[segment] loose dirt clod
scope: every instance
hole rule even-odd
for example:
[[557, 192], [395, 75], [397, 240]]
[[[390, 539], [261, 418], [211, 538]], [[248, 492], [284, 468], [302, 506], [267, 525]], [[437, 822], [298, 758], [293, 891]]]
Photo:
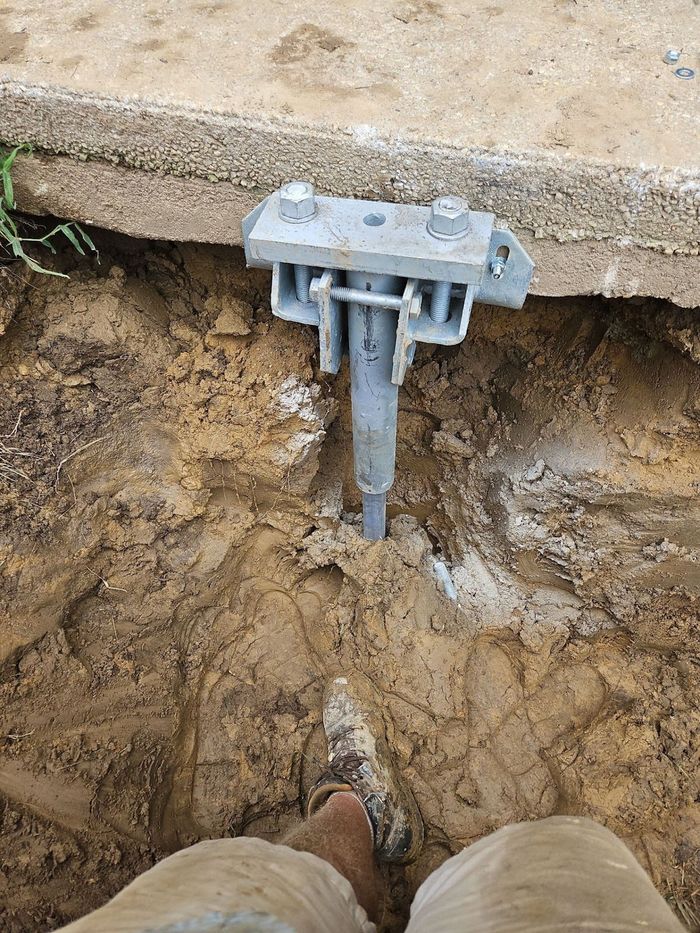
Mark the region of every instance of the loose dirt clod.
[[[274, 838], [301, 816], [300, 800], [323, 756], [320, 701], [324, 680], [347, 667], [367, 673], [385, 696], [388, 733], [427, 822], [427, 844], [419, 862], [394, 878], [385, 929], [397, 928], [410, 892], [449, 853], [508, 822], [562, 813], [587, 813], [620, 833], [688, 923], [695, 923], [700, 821], [698, 798], [700, 513], [700, 331], [693, 315], [660, 303], [533, 299], [521, 312], [478, 307], [466, 343], [453, 350], [421, 349], [400, 396], [398, 478], [389, 500], [390, 537], [376, 544], [362, 539], [352, 467], [348, 385], [316, 372], [314, 334], [270, 316], [266, 275], [246, 272], [238, 251], [103, 239], [101, 268], [72, 267], [70, 281], [14, 282], [6, 332], [0, 341], [0, 473], [0, 823], [0, 927], [9, 931], [51, 929], [94, 908], [165, 853], [202, 838], [241, 832]], [[449, 572], [458, 600], [447, 599], [433, 570], [437, 555]]]

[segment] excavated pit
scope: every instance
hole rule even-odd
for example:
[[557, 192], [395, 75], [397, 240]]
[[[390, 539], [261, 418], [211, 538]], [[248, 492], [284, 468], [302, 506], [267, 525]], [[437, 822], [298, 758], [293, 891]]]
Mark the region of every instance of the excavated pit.
[[[16, 264], [1, 270], [0, 437], [0, 928], [9, 932], [52, 929], [99, 905], [162, 855], [202, 838], [244, 833], [273, 839], [301, 817], [300, 801], [324, 754], [319, 705], [324, 681], [337, 670], [362, 669], [382, 688], [389, 734], [427, 822], [427, 844], [418, 864], [392, 875], [384, 929], [399, 929], [413, 889], [446, 856], [504, 823], [562, 813], [586, 813], [619, 832], [690, 927], [696, 928], [700, 807], [698, 802], [700, 518], [700, 327], [693, 313], [648, 300], [531, 299], [521, 312], [478, 306], [464, 345], [451, 349], [420, 348], [400, 396], [397, 481], [389, 497], [389, 540], [372, 544], [361, 537], [352, 461], [347, 367], [335, 378], [318, 372], [315, 331], [271, 317], [267, 273], [246, 271], [238, 249], [140, 242], [103, 234], [101, 265], [59, 255], [70, 281], [26, 275]], [[431, 568], [435, 554], [447, 562], [459, 595], [457, 605], [442, 594]]]

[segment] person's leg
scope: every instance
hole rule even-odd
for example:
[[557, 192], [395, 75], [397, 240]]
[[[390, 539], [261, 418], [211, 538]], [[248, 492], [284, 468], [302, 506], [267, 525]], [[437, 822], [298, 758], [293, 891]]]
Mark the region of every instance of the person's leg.
[[377, 912], [379, 881], [377, 860], [408, 862], [419, 851], [423, 836], [422, 820], [411, 795], [393, 766], [380, 713], [380, 698], [366, 678], [337, 678], [325, 692], [323, 720], [328, 742], [328, 768], [308, 796], [307, 821], [277, 845], [253, 837], [207, 841], [178, 852], [138, 878], [104, 907], [65, 928], [64, 933], [203, 933], [235, 927], [241, 933], [374, 933], [375, 927], [366, 916]]
[[284, 840], [291, 847], [318, 855], [336, 868], [351, 884], [358, 900], [372, 920], [376, 918], [380, 899], [380, 877], [377, 861], [408, 862], [416, 857], [423, 843], [423, 823], [413, 796], [394, 765], [393, 758], [386, 740], [385, 726], [381, 713], [381, 697], [368, 679], [361, 675], [338, 677], [325, 690], [323, 720], [328, 746], [328, 769], [310, 792], [307, 807], [309, 820]]
[[358, 903], [350, 883], [328, 863], [312, 854], [251, 837], [205, 841], [177, 852], [137, 878], [106, 905], [65, 928], [63, 933], [219, 933], [223, 930], [234, 930], [238, 933], [354, 933], [375, 933], [375, 927]]
[[338, 677], [327, 687], [324, 698], [323, 722], [328, 744], [328, 769], [309, 794], [307, 811], [310, 816], [333, 794], [342, 791], [354, 792], [363, 805], [373, 832], [375, 857], [381, 862], [407, 863], [416, 858], [422, 846], [424, 833], [421, 815], [409, 788], [396, 768], [387, 742], [384, 721], [381, 714], [382, 698], [368, 679], [360, 674], [349, 677]]
[[590, 819], [563, 816], [508, 826], [478, 841], [444, 863], [420, 887], [414, 899], [406, 933], [545, 933], [573, 933], [585, 930], [602, 933], [638, 933], [641, 929], [662, 933], [682, 933], [683, 928], [625, 844], [611, 832]]
[[355, 795], [347, 792], [339, 792], [332, 795], [325, 804], [305, 822], [286, 836], [282, 843], [293, 849], [311, 853], [326, 861], [350, 882], [359, 903], [365, 910], [370, 920], [376, 920], [378, 907], [381, 881], [374, 853], [374, 844], [372, 828], [363, 805]]

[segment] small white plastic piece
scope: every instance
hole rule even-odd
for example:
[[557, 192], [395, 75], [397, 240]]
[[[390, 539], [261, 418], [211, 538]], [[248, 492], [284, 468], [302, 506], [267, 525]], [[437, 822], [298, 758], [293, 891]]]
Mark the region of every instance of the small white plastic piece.
[[458, 595], [450, 574], [446, 565], [442, 560], [435, 560], [433, 564], [434, 573], [440, 588], [446, 597], [455, 602], [458, 600]]

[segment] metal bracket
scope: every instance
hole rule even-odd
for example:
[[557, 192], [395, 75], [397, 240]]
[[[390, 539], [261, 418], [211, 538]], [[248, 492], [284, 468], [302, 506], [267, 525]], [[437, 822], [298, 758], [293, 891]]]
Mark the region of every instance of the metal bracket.
[[468, 235], [448, 239], [437, 239], [428, 229], [431, 213], [430, 207], [324, 197], [314, 197], [315, 213], [305, 222], [288, 222], [281, 215], [281, 192], [274, 192], [244, 220], [244, 238], [248, 265], [267, 267], [277, 261], [316, 267], [396, 275], [406, 278], [418, 278], [428, 281], [450, 281], [454, 283], [480, 283], [490, 247], [494, 215], [470, 210]]
[[284, 320], [316, 326], [319, 331], [320, 369], [325, 372], [336, 374], [339, 370], [342, 358], [345, 329], [344, 319], [339, 302], [330, 295], [333, 284], [333, 273], [326, 269], [321, 276], [317, 300], [310, 302], [299, 301], [296, 296], [293, 266], [286, 263], [273, 263], [273, 270], [271, 296], [271, 307], [274, 315]]
[[[407, 280], [399, 308], [391, 381], [402, 384], [417, 342], [454, 346], [466, 336], [473, 302], [487, 303], [515, 309], [523, 304], [535, 265], [509, 229], [495, 228], [493, 214], [469, 211], [467, 232], [459, 236], [437, 236], [430, 231], [431, 209], [427, 207], [313, 196], [313, 213], [307, 218], [284, 218], [284, 188], [263, 200], [242, 222], [247, 265], [273, 269], [272, 310], [280, 318], [319, 327], [320, 367], [325, 372], [338, 373], [346, 331], [341, 300], [331, 295], [331, 290], [342, 288], [342, 271], [397, 275]], [[434, 282], [451, 282], [454, 286], [446, 321], [433, 321], [425, 298]], [[311, 302], [301, 302], [295, 293], [294, 264], [320, 270], [320, 283]]]
[[474, 301], [516, 309], [524, 302], [535, 266], [510, 230], [494, 227], [494, 214], [472, 211], [461, 197], [440, 197], [429, 207], [316, 196], [312, 184], [293, 181], [261, 202], [242, 222], [247, 265], [272, 269], [272, 312], [282, 319], [317, 326], [319, 333], [321, 371], [337, 374], [346, 346], [350, 355], [356, 480], [363, 493], [365, 536], [374, 539], [384, 536], [386, 493], [393, 483], [396, 436], [397, 392], [414, 357], [417, 342], [454, 346], [465, 338]]
[[272, 264], [266, 261], [256, 260], [251, 253], [250, 248], [250, 235], [259, 217], [265, 208], [269, 198], [269, 196], [262, 201], [243, 219], [242, 224], [243, 241], [247, 267], [254, 267], [271, 269]]
[[392, 368], [392, 382], [398, 385], [403, 384], [406, 370], [413, 360], [416, 342], [430, 343], [444, 345], [454, 345], [461, 342], [466, 335], [476, 288], [474, 285], [468, 285], [463, 298], [452, 299], [450, 316], [445, 323], [436, 323], [431, 319], [428, 308], [422, 308], [422, 293], [417, 291], [419, 283], [415, 280], [409, 280], [405, 289], [397, 327], [397, 335]]
[[284, 320], [312, 325], [319, 327], [319, 308], [315, 303], [299, 301], [296, 296], [293, 267], [285, 263], [274, 263], [272, 267], [271, 308], [274, 315]]

